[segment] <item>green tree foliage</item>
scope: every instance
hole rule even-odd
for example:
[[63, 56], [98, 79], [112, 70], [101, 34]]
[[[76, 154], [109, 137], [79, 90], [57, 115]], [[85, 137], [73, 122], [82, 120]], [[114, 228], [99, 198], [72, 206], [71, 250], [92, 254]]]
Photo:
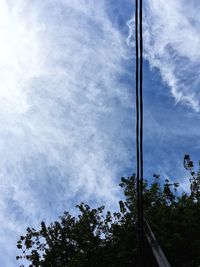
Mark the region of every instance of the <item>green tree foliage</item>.
[[[79, 209], [79, 215], [75, 218], [66, 211], [58, 220], [48, 226], [42, 221], [40, 229], [28, 228], [26, 234], [20, 237], [16, 247], [21, 250], [21, 255], [17, 256], [17, 260], [24, 259], [29, 262], [29, 267], [122, 267], [137, 266], [137, 240], [136, 195], [136, 180], [135, 175], [127, 178], [121, 178], [120, 188], [122, 188], [125, 198], [119, 202], [120, 211], [113, 213], [109, 211], [106, 212], [103, 206], [96, 209], [92, 209], [87, 205], [82, 203], [76, 207]], [[172, 266], [179, 267], [195, 267], [200, 266], [200, 170], [194, 171], [193, 163], [188, 155], [185, 155], [184, 162], [184, 168], [190, 172], [190, 192], [179, 192], [179, 183], [172, 183], [166, 179], [163, 185], [159, 175], [155, 175], [150, 187], [145, 180], [144, 187], [144, 198], [145, 216], [152, 228], [159, 242]], [[146, 262], [147, 266], [156, 266], [150, 248], [146, 243]]]

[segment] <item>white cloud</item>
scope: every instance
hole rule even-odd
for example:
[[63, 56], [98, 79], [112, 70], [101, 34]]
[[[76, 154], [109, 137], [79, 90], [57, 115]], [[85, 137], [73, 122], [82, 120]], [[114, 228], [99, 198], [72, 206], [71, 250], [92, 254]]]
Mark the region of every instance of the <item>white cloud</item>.
[[[19, 235], [28, 223], [33, 224], [43, 218], [51, 219], [64, 208], [69, 208], [73, 197], [77, 196], [77, 201], [84, 200], [103, 200], [111, 205], [116, 199], [117, 192], [116, 179], [121, 167], [130, 166], [130, 155], [127, 149], [127, 143], [130, 138], [130, 133], [128, 129], [124, 129], [128, 115], [126, 109], [129, 104], [127, 87], [119, 82], [119, 78], [123, 74], [122, 61], [126, 56], [126, 50], [122, 36], [112, 25], [106, 14], [104, 1], [63, 0], [33, 1], [28, 3], [24, 0], [18, 1], [12, 1], [0, 0], [0, 104], [1, 108], [0, 119], [0, 214], [1, 229], [8, 236], [1, 240], [3, 247], [12, 256], [15, 243], [15, 237], [13, 231]], [[1, 263], [6, 267], [11, 267], [11, 265], [1, 259]]]
[[[200, 111], [200, 96], [199, 92], [200, 84], [199, 72], [200, 66], [200, 23], [199, 15], [200, 7], [199, 1], [189, 1], [183, 0], [175, 1], [171, 0], [167, 1], [163, 0], [150, 0], [146, 1], [144, 16], [144, 37], [145, 55], [151, 66], [159, 69], [164, 82], [171, 88], [171, 92], [177, 102], [182, 102], [192, 107], [196, 111]], [[131, 41], [133, 30], [133, 19], [129, 23], [130, 30], [129, 41]]]

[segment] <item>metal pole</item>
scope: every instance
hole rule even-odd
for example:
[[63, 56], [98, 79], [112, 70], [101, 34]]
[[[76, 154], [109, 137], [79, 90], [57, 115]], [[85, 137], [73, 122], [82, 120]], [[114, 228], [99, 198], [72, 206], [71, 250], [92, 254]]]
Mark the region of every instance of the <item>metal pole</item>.
[[157, 262], [159, 267], [171, 267], [164, 253], [155, 237], [153, 232], [150, 227], [147, 221], [144, 218], [144, 224], [145, 234], [148, 242], [151, 248]]

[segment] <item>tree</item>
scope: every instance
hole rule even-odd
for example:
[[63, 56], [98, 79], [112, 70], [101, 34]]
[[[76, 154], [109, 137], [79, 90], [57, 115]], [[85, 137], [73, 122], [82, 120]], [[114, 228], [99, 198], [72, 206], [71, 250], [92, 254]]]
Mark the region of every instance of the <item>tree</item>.
[[[136, 180], [135, 175], [127, 178], [122, 177], [120, 185], [123, 191], [125, 198], [119, 202], [120, 211], [112, 213], [109, 211], [106, 212], [103, 206], [96, 209], [92, 209], [87, 205], [83, 203], [76, 206], [79, 210], [79, 214], [76, 218], [66, 212], [56, 221], [48, 226], [42, 221], [40, 229], [28, 228], [26, 234], [20, 237], [17, 246], [22, 252], [20, 256], [16, 256], [18, 260], [25, 259], [30, 262], [29, 267], [102, 267], [128, 267], [137, 265], [137, 239], [136, 194]], [[193, 163], [188, 155], [185, 155], [184, 162], [184, 168], [190, 172], [190, 192], [178, 192], [179, 187], [179, 183], [172, 183], [166, 179], [163, 185], [159, 175], [154, 175], [154, 179], [150, 186], [146, 180], [144, 186], [144, 197], [145, 217], [148, 221], [171, 264], [176, 267], [197, 267], [200, 263], [200, 254], [199, 256], [200, 245], [200, 171], [194, 172]], [[156, 266], [150, 247], [146, 244], [146, 252], [147, 266]]]

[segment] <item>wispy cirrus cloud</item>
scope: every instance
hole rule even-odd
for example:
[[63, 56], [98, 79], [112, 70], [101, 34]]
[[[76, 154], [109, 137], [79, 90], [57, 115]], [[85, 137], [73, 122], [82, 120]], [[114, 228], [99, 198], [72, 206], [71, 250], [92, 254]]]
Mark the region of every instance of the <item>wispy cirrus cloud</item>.
[[[199, 17], [200, 5], [198, 1], [194, 0], [189, 2], [185, 0], [177, 1], [154, 0], [145, 2], [144, 23], [144, 35], [145, 55], [151, 66], [159, 69], [163, 80], [171, 89], [171, 93], [175, 98], [177, 102], [181, 102], [186, 104], [193, 108], [196, 111], [200, 111], [200, 96], [199, 92], [200, 84], [199, 72], [200, 66], [200, 26], [199, 28], [200, 22]], [[128, 39], [128, 43], [132, 43], [133, 33], [134, 28], [133, 25], [134, 21], [130, 20], [128, 24], [130, 29], [130, 34]]]
[[[0, 217], [2, 236], [0, 245], [14, 258], [16, 236], [21, 233], [27, 224], [33, 224], [45, 218], [50, 220], [65, 208], [69, 208], [71, 204], [82, 200], [105, 201], [111, 205], [116, 198], [117, 193], [115, 180], [125, 167], [129, 167], [131, 154], [127, 148], [131, 137], [129, 127], [125, 132], [130, 109], [128, 85], [121, 82], [120, 77], [125, 73], [121, 63], [126, 59], [126, 49], [124, 39], [119, 32], [112, 24], [106, 12], [106, 1], [84, 1], [80, 0], [38, 1], [28, 2], [23, 0], [17, 1], [0, 0], [0, 78], [1, 82], [0, 99], [1, 108], [0, 117]], [[8, 264], [2, 257], [1, 262], [5, 266], [14, 266], [12, 262]]]

